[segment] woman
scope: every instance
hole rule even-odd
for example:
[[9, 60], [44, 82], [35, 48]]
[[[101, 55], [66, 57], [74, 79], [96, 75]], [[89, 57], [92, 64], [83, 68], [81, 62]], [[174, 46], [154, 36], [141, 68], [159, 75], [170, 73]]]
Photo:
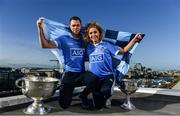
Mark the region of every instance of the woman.
[[85, 39], [88, 43], [86, 51], [87, 55], [89, 59], [89, 71], [92, 77], [93, 75], [97, 80], [96, 85], [92, 85], [95, 89], [95, 91], [93, 91], [94, 104], [97, 109], [100, 109], [105, 106], [106, 101], [111, 95], [111, 89], [113, 85], [114, 79], [112, 63], [112, 57], [113, 55], [122, 54], [128, 51], [135, 43], [137, 40], [142, 38], [139, 32], [136, 36], [130, 41], [128, 45], [127, 45], [123, 48], [121, 48], [110, 43], [102, 40], [103, 36], [103, 31], [99, 24], [95, 22], [91, 23], [88, 23], [86, 27], [85, 34]]

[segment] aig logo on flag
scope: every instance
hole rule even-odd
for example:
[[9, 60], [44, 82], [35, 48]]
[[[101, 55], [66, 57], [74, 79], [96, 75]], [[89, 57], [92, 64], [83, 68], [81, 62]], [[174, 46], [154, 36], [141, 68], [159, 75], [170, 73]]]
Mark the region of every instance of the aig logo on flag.
[[70, 51], [70, 56], [73, 57], [83, 57], [84, 51], [84, 49], [82, 48], [71, 48]]
[[97, 54], [93, 55], [90, 55], [90, 60], [89, 58], [90, 62], [90, 63], [101, 62], [103, 62], [104, 58], [104, 54]]

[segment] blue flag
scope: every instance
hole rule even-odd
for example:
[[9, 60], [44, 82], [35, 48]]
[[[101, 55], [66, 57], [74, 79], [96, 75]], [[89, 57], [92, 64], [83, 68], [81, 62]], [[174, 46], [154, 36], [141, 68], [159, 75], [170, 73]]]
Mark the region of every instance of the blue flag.
[[[115, 72], [116, 82], [119, 83], [124, 77], [128, 72], [130, 63], [130, 59], [134, 51], [137, 47], [139, 43], [142, 40], [137, 41], [135, 44], [134, 44], [130, 50], [122, 55], [118, 55], [114, 56], [113, 63], [113, 67], [115, 68]], [[104, 40], [108, 41], [122, 48], [126, 46], [131, 40], [132, 39], [134, 38], [136, 34], [135, 34], [128, 32], [118, 31], [110, 30], [106, 30], [105, 32], [105, 36]], [[142, 38], [146, 35], [142, 34]]]
[[[130, 50], [124, 54], [120, 55], [114, 56], [113, 61], [113, 63], [115, 70], [116, 81], [119, 82], [120, 82], [123, 77], [127, 74], [129, 67], [130, 60], [131, 56], [132, 55], [134, 51], [137, 47], [140, 42], [139, 40], [138, 42], [136, 42]], [[43, 24], [43, 28], [46, 38], [48, 38], [52, 40], [64, 35], [67, 35], [72, 36], [69, 28], [68, 25], [67, 25], [54, 21], [44, 18]], [[126, 46], [131, 40], [135, 35], [135, 34], [127, 32], [110, 30], [106, 29], [108, 30], [105, 30], [105, 36], [104, 40], [107, 41], [108, 41], [122, 48]], [[58, 59], [61, 66], [62, 67], [64, 67], [64, 59], [63, 55], [62, 50], [56, 49], [51, 49], [51, 51], [56, 57]], [[85, 28], [84, 29], [83, 27], [81, 32], [83, 33]], [[144, 37], [144, 34], [142, 34], [142, 37]]]

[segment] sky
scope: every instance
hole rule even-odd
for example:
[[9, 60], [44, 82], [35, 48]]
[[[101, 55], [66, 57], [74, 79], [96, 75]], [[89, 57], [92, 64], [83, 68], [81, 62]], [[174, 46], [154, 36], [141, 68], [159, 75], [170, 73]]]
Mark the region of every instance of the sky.
[[37, 19], [41, 16], [56, 21], [66, 24], [68, 24], [68, 21], [71, 16], [79, 16], [82, 20], [83, 26], [88, 22], [97, 21], [104, 29], [108, 29], [124, 31], [135, 33], [139, 32], [146, 34], [144, 39], [137, 48], [134, 53], [132, 57], [131, 64], [137, 63], [141, 63], [145, 66], [153, 69], [154, 70], [169, 70], [173, 69], [180, 70], [180, 1], [178, 0], [0, 0], [0, 65], [5, 64], [45, 64], [47, 65], [52, 63], [48, 60], [52, 60], [55, 59], [54, 55], [48, 49], [44, 49], [40, 48], [38, 38], [37, 28], [36, 23]]

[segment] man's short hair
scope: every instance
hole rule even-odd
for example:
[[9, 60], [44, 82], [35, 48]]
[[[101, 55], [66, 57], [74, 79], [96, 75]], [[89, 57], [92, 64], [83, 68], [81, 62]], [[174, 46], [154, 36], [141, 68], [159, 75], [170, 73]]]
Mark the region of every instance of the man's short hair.
[[69, 24], [71, 21], [72, 20], [79, 20], [81, 24], [81, 20], [78, 16], [74, 16], [69, 19]]

